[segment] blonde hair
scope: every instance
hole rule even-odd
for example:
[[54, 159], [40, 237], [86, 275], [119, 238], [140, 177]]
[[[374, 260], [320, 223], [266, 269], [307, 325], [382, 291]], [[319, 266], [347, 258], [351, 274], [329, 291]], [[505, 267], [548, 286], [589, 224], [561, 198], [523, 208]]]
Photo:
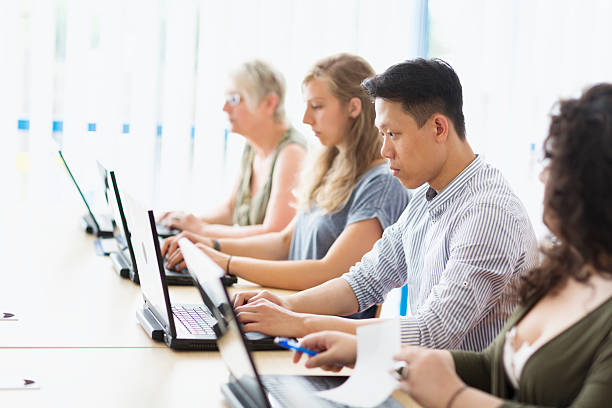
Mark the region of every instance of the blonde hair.
[[284, 78], [281, 73], [274, 69], [268, 64], [260, 60], [253, 60], [245, 62], [231, 72], [230, 77], [236, 84], [244, 88], [245, 96], [245, 101], [250, 110], [255, 109], [260, 102], [270, 93], [277, 95], [278, 101], [274, 114], [274, 120], [279, 123], [285, 122], [285, 110], [284, 106], [285, 92], [286, 87]]
[[325, 214], [338, 212], [346, 205], [357, 182], [375, 160], [380, 159], [381, 139], [374, 124], [375, 112], [373, 103], [361, 85], [362, 81], [375, 75], [373, 69], [363, 58], [349, 54], [339, 54], [321, 60], [314, 65], [302, 82], [302, 86], [306, 86], [313, 79], [322, 80], [332, 94], [344, 104], [356, 97], [361, 100], [361, 113], [351, 122], [347, 137], [347, 148], [342, 152], [335, 146], [322, 148], [315, 159], [305, 168], [300, 185], [296, 193], [299, 208], [309, 210], [315, 205], [324, 210]]

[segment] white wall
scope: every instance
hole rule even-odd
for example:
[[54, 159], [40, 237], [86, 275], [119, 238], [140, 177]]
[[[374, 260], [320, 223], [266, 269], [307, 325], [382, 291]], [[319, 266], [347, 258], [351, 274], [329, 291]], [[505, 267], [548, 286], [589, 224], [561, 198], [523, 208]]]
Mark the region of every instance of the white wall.
[[537, 180], [542, 142], [547, 133], [551, 111], [557, 99], [577, 95], [587, 86], [599, 82], [612, 82], [612, 50], [608, 44], [612, 34], [612, 27], [609, 23], [612, 13], [612, 1], [535, 0], [498, 1], [466, 0], [459, 2], [440, 0], [430, 0], [430, 57], [439, 57], [449, 62], [456, 70], [463, 84], [467, 137], [475, 149], [502, 170], [527, 207], [538, 236], [542, 237], [547, 232], [541, 221], [543, 186]]
[[[379, 71], [396, 61], [415, 57], [418, 45], [419, 19], [425, 0], [313, 0], [309, 1], [267, 0], [111, 0], [103, 2], [92, 0], [17, 0], [0, 3], [0, 51], [3, 63], [0, 69], [0, 83], [6, 85], [0, 93], [0, 119], [10, 157], [20, 153], [20, 164], [26, 174], [37, 149], [53, 155], [40, 141], [50, 139], [52, 120], [63, 120], [63, 133], [55, 135], [69, 152], [75, 172], [90, 195], [97, 185], [94, 159], [98, 158], [118, 171], [121, 181], [157, 207], [199, 209], [212, 204], [226, 194], [238, 169], [236, 165], [241, 149], [242, 137], [230, 134], [227, 147], [224, 140], [226, 121], [222, 108], [227, 70], [247, 59], [257, 57], [268, 61], [285, 74], [287, 81], [287, 112], [292, 123], [309, 137], [311, 130], [301, 124], [303, 108], [300, 85], [304, 72], [318, 59], [337, 52], [350, 52], [362, 55]], [[29, 119], [30, 132], [16, 132], [17, 119]], [[96, 132], [87, 131], [90, 123], [96, 123]], [[121, 132], [124, 123], [129, 123], [129, 133]], [[162, 128], [161, 138], [156, 136], [159, 124]]]
[[[237, 171], [236, 161], [240, 153], [242, 137], [229, 134], [227, 147], [224, 141], [226, 118], [221, 110], [227, 70], [250, 57], [265, 58], [285, 74], [287, 81], [287, 110], [290, 121], [309, 137], [311, 131], [301, 123], [303, 108], [300, 84], [306, 70], [319, 58], [338, 52], [352, 52], [364, 56], [378, 72], [396, 62], [417, 56], [423, 48], [423, 8], [429, 3], [429, 56], [443, 58], [453, 65], [463, 82], [468, 138], [476, 150], [501, 169], [525, 203], [540, 237], [546, 232], [540, 221], [542, 188], [536, 180], [541, 141], [546, 135], [550, 110], [557, 99], [577, 94], [590, 83], [612, 80], [612, 52], [607, 42], [612, 36], [612, 3], [606, 0], [582, 2], [567, 0], [466, 1], [430, 0], [314, 0], [310, 1], [264, 0], [126, 0], [23, 0], [0, 2], [0, 129], [2, 133], [2, 166], [15, 167], [27, 178], [28, 169], [49, 154], [50, 120], [62, 120], [64, 148], [74, 151], [76, 173], [81, 173], [88, 191], [94, 188], [93, 157], [102, 158], [158, 207], [199, 209], [208, 206], [226, 194]], [[18, 118], [30, 120], [29, 132], [15, 130]], [[97, 123], [96, 132], [87, 132], [87, 123]], [[122, 124], [129, 123], [130, 133], [122, 133]], [[164, 126], [161, 137], [155, 136], [159, 125]]]

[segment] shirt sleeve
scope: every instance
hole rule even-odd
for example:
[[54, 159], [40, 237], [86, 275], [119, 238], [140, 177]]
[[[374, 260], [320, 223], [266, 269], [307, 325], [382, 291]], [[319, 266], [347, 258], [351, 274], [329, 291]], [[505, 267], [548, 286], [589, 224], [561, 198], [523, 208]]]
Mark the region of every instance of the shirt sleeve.
[[386, 295], [391, 289], [402, 286], [406, 281], [407, 268], [403, 249], [401, 227], [407, 215], [406, 209], [397, 222], [384, 230], [383, 235], [375, 244], [373, 248], [362, 257], [361, 261], [350, 268], [349, 272], [345, 273], [343, 277], [350, 285], [356, 296], [360, 311], [365, 310], [372, 305], [382, 303]]
[[498, 305], [500, 297], [514, 277], [515, 269], [521, 255], [521, 238], [524, 234], [520, 223], [511, 213], [500, 206], [482, 204], [473, 207], [465, 213], [449, 231], [448, 245], [449, 258], [438, 284], [434, 286], [423, 304], [413, 316], [400, 320], [402, 338], [402, 342], [438, 349], [452, 349], [457, 348], [470, 330], [494, 307]]
[[378, 174], [363, 183], [356, 192], [347, 217], [346, 225], [368, 219], [378, 218], [383, 230], [392, 224], [395, 223], [408, 203], [409, 197], [409, 191], [403, 187], [399, 181], [390, 174]]
[[479, 389], [484, 392], [491, 393], [491, 363], [494, 350], [499, 337], [485, 350], [481, 352], [466, 351], [460, 350], [452, 350], [451, 354], [453, 358], [457, 375], [469, 386]]

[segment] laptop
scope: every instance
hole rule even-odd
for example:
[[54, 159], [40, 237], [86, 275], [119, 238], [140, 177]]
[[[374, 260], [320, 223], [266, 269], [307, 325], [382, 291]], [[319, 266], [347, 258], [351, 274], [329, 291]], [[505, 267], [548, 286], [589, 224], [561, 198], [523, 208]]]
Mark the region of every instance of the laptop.
[[[112, 190], [109, 182], [110, 176], [110, 171], [98, 160], [95, 162], [97, 163], [98, 171], [101, 177], [104, 189], [104, 194], [107, 202], [110, 207], [112, 197], [109, 195], [112, 195]], [[162, 223], [157, 223], [157, 229], [158, 235], [163, 238], [165, 238], [176, 235], [182, 231], [175, 228], [170, 228]], [[118, 219], [118, 215], [116, 212], [114, 215], [114, 219], [117, 223]]]
[[94, 215], [88, 202], [82, 192], [67, 163], [61, 150], [59, 150], [59, 155], [70, 177], [77, 189], [87, 209], [88, 213], [81, 218], [86, 232], [101, 238], [112, 238], [114, 233], [114, 224], [112, 218], [106, 215]]
[[[114, 251], [109, 254], [113, 267], [117, 271], [121, 277], [128, 278], [139, 284], [139, 277], [126, 216], [122, 204], [120, 192], [117, 181], [117, 177], [115, 172], [106, 170], [102, 164], [98, 161], [98, 165], [101, 175], [103, 169], [105, 184], [109, 187], [105, 193], [108, 203], [112, 211], [118, 227], [118, 231], [114, 235], [117, 245], [118, 250]], [[193, 283], [186, 269], [181, 271], [174, 271], [164, 268], [167, 276], [167, 281], [169, 285], [192, 285]]]
[[[111, 253], [110, 257], [114, 267], [122, 277], [127, 277], [139, 284], [140, 280], [138, 268], [134, 253], [134, 249], [126, 215], [123, 207], [121, 194], [118, 185], [116, 173], [113, 171], [108, 171], [111, 191], [108, 195], [109, 199], [109, 203], [117, 220], [120, 220], [119, 224], [119, 233], [115, 235], [120, 250], [115, 253]], [[163, 268], [166, 278], [167, 285], [193, 285], [193, 281], [186, 269], [176, 271], [168, 269], [164, 266]], [[156, 237], [160, 244], [162, 240], [157, 231], [157, 225], [155, 226]], [[228, 284], [233, 284], [237, 280], [228, 277]]]
[[[144, 301], [142, 309], [137, 310], [136, 317], [142, 328], [155, 340], [164, 341], [169, 347], [179, 350], [217, 350], [217, 336], [219, 324], [218, 318], [221, 314], [215, 313], [216, 317], [206, 304], [171, 304], [166, 274], [163, 267], [160, 248], [160, 244], [156, 231], [155, 217], [152, 211], [145, 211], [141, 205], [129, 195], [124, 194], [127, 210], [135, 262], [138, 267], [141, 289]], [[278, 349], [271, 337], [255, 333], [253, 337], [253, 347], [260, 349]], [[197, 288], [202, 292], [206, 291], [206, 286]], [[212, 301], [208, 304], [213, 305]]]
[[[345, 376], [308, 376], [286, 375], [259, 375], [253, 361], [250, 348], [245, 339], [245, 334], [231, 306], [232, 302], [225, 287], [220, 282], [216, 285], [223, 293], [226, 306], [218, 308], [225, 312], [223, 326], [217, 342], [221, 356], [230, 374], [229, 382], [220, 388], [229, 406], [235, 408], [306, 407], [346, 407], [340, 404], [329, 401], [315, 395], [316, 391], [334, 388], [342, 384], [349, 377]], [[399, 402], [390, 397], [378, 407], [398, 408], [403, 406]]]

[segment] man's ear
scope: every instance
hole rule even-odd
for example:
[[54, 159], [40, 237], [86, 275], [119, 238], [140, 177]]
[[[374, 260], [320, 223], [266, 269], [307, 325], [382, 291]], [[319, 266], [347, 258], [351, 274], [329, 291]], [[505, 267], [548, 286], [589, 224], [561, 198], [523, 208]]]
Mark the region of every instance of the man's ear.
[[435, 139], [437, 143], [445, 143], [448, 137], [449, 133], [450, 122], [447, 117], [441, 114], [434, 114], [431, 119]]
[[362, 104], [361, 99], [357, 98], [358, 97], [354, 97], [349, 100], [348, 107], [349, 118], [355, 119], [358, 117], [362, 110]]
[[279, 101], [279, 96], [274, 93], [268, 93], [263, 99], [260, 103], [260, 107], [262, 107], [264, 111], [267, 115], [271, 116], [273, 115], [275, 111]]

